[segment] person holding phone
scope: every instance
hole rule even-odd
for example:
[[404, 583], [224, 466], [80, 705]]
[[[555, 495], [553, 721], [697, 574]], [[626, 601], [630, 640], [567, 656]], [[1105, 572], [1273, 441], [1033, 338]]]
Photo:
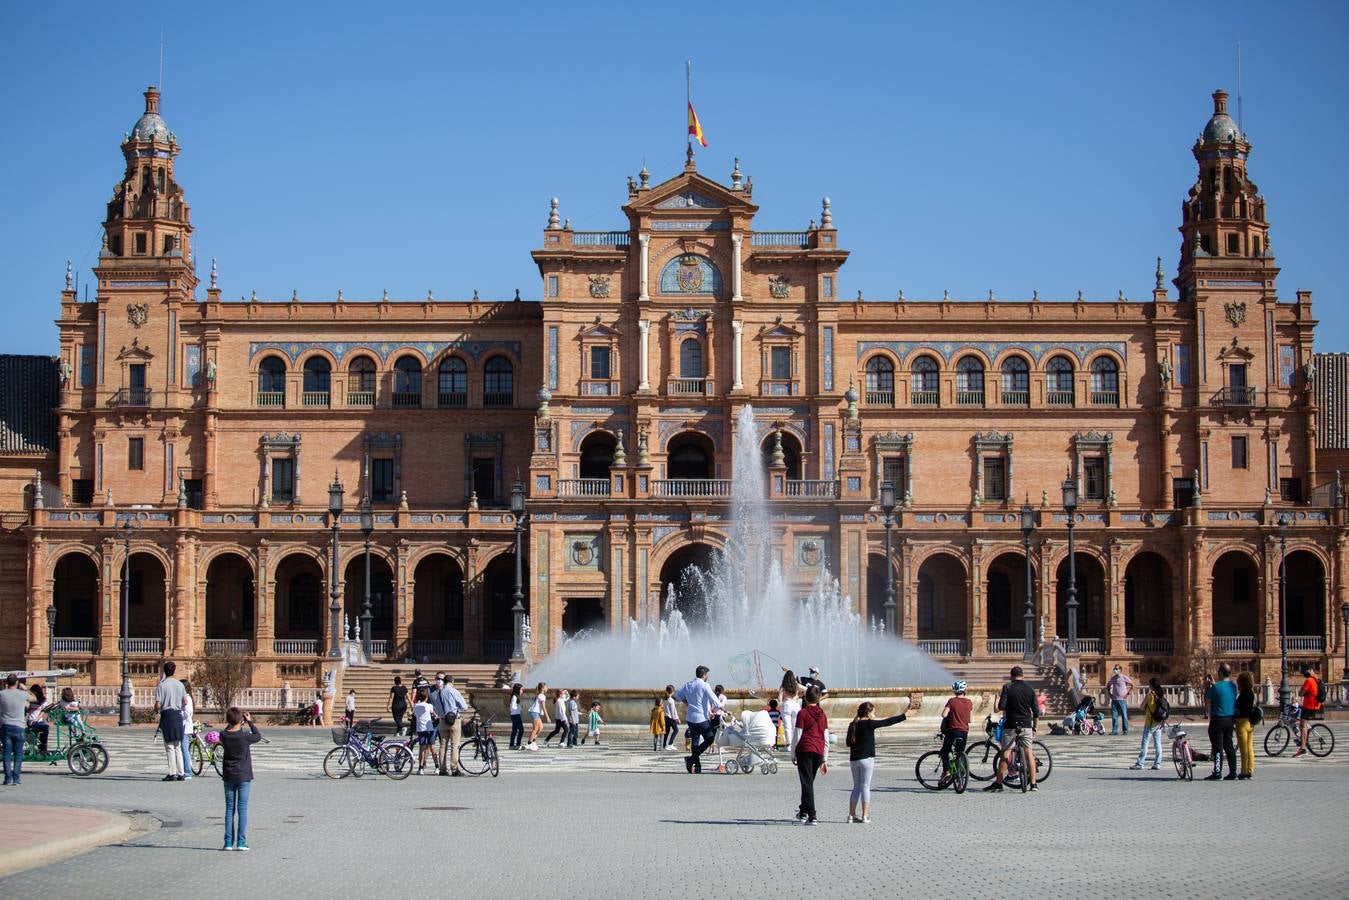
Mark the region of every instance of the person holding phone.
[[221, 775], [225, 797], [224, 838], [222, 850], [245, 851], [249, 849], [246, 836], [251, 783], [253, 779], [251, 760], [251, 746], [263, 738], [247, 712], [232, 706], [226, 712], [227, 725], [220, 735], [220, 742], [223, 753]]

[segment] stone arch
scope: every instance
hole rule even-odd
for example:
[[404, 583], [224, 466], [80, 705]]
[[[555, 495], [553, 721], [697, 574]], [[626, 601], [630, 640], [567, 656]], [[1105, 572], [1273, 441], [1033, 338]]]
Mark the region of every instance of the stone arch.
[[54, 557], [51, 568], [52, 602], [57, 611], [55, 636], [93, 638], [97, 636], [100, 611], [101, 584], [97, 557], [82, 547], [70, 547]]
[[415, 562], [409, 561], [413, 571], [414, 593], [409, 634], [411, 656], [418, 661], [441, 661], [461, 658], [463, 654], [465, 607], [465, 577], [462, 562], [444, 548], [432, 548], [418, 556]]
[[325, 577], [330, 557], [319, 549], [302, 544], [288, 544], [274, 547], [270, 556], [270, 565], [267, 574], [269, 580], [276, 580], [282, 562], [288, 557], [298, 554], [308, 558], [315, 563], [321, 574]]
[[49, 561], [46, 577], [49, 581], [55, 577], [56, 564], [65, 556], [73, 553], [81, 555], [88, 559], [94, 566], [97, 573], [102, 571], [102, 557], [97, 551], [83, 544], [72, 542], [68, 542], [48, 547], [46, 556]]
[[256, 574], [257, 568], [257, 560], [253, 550], [242, 545], [233, 543], [209, 545], [202, 549], [196, 560], [196, 568], [198, 572], [205, 572], [212, 562], [218, 557], [225, 554], [232, 554], [240, 556], [248, 562], [251, 573]]
[[[375, 553], [373, 545], [370, 562], [372, 626], [371, 640], [390, 640], [393, 636], [396, 613], [396, 566], [388, 557]], [[348, 555], [341, 569], [344, 574], [344, 591], [342, 601], [344, 619], [351, 622], [354, 634], [355, 624], [363, 612], [365, 579], [364, 551]]]
[[[805, 450], [796, 434], [784, 428], [781, 439], [784, 461], [786, 468], [786, 477], [790, 480], [798, 480], [802, 478]], [[770, 432], [762, 439], [760, 447], [765, 468], [771, 465], [774, 446], [774, 433]]]
[[[127, 587], [126, 637], [163, 640], [167, 635], [168, 593], [172, 583], [171, 576], [172, 570], [163, 554], [137, 548], [133, 542], [129, 568], [130, 579]], [[123, 567], [118, 565], [118, 578], [122, 577]]]
[[324, 618], [329, 601], [325, 579], [326, 571], [319, 553], [303, 546], [292, 546], [278, 552], [272, 567], [271, 579], [276, 583], [273, 593], [273, 618], [276, 639], [317, 639], [322, 648]]
[[[343, 541], [339, 551], [339, 566], [343, 569], [354, 561], [363, 560], [364, 552], [364, 542], [358, 531], [355, 539], [348, 539]], [[370, 550], [372, 561], [378, 559], [386, 564], [392, 571], [397, 569], [397, 559], [395, 551], [373, 540], [374, 535], [379, 535], [378, 529], [372, 536], [372, 541]]]
[[712, 437], [700, 430], [695, 428], [683, 430], [671, 436], [666, 445], [666, 477], [670, 479], [710, 479], [715, 477], [716, 465], [715, 460], [716, 448]]
[[914, 565], [916, 572], [916, 625], [919, 640], [939, 640], [966, 639], [969, 633], [968, 598], [968, 566], [962, 556], [942, 547], [924, 554]]
[[452, 545], [427, 544], [410, 551], [406, 564], [409, 570], [415, 572], [416, 567], [426, 558], [435, 555], [447, 555], [462, 571], [466, 571], [467, 565], [466, 554], [462, 548]]
[[[667, 607], [669, 600], [669, 584], [674, 586], [673, 609], [678, 609], [689, 626], [704, 626], [709, 620], [709, 600], [706, 576], [713, 568], [717, 557], [721, 551], [706, 541], [695, 540], [684, 543], [673, 549], [665, 555], [659, 567], [659, 598], [663, 615], [668, 615], [672, 610]], [[701, 577], [689, 572], [691, 568], [700, 571]]]
[[[1109, 606], [1109, 590], [1106, 575], [1108, 568], [1107, 560], [1092, 548], [1075, 548], [1074, 558], [1076, 581], [1077, 623], [1077, 638], [1105, 639]], [[1055, 571], [1057, 635], [1065, 640], [1069, 633], [1068, 605], [1069, 587], [1069, 561], [1066, 551], [1057, 563]]]
[[1154, 549], [1144, 549], [1132, 554], [1126, 562], [1122, 560], [1124, 576], [1124, 629], [1127, 638], [1159, 639], [1172, 637], [1175, 632], [1175, 613], [1173, 602], [1176, 570], [1169, 559]]
[[603, 479], [607, 481], [610, 476], [610, 467], [613, 462], [617, 446], [617, 437], [605, 428], [594, 428], [587, 433], [578, 445], [579, 461], [578, 475], [582, 479]]
[[1263, 581], [1261, 560], [1247, 545], [1229, 544], [1226, 549], [1217, 550], [1210, 558], [1209, 575], [1211, 579], [1212, 632], [1215, 637], [1243, 637], [1257, 639], [1260, 633], [1260, 613]]
[[[1319, 555], [1303, 545], [1297, 549], [1288, 551], [1284, 563], [1285, 595], [1283, 607], [1285, 618], [1285, 633], [1291, 637], [1322, 638], [1322, 650], [1328, 649], [1325, 640], [1328, 636], [1326, 617], [1327, 600], [1326, 591], [1328, 570]], [[1299, 644], [1290, 642], [1290, 650], [1300, 648]]]
[[987, 635], [990, 639], [1006, 639], [1025, 638], [1024, 616], [1026, 601], [1025, 574], [1026, 558], [1023, 548], [1007, 548], [987, 554], [989, 561], [984, 567], [984, 610]]
[[236, 550], [224, 549], [212, 554], [209, 562], [200, 567], [205, 579], [204, 600], [205, 639], [244, 639], [253, 637], [255, 625], [255, 601], [254, 564], [248, 556]]

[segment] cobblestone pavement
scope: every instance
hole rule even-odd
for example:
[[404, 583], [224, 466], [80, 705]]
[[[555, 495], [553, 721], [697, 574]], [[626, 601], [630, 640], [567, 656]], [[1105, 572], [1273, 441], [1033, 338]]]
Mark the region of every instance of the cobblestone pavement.
[[[1349, 796], [1349, 755], [1343, 747], [1326, 760], [1259, 759], [1251, 782], [1180, 783], [1172, 770], [1131, 772], [1137, 737], [1048, 737], [1056, 761], [1051, 779], [1036, 795], [928, 792], [913, 779], [913, 760], [936, 743], [901, 726], [880, 743], [872, 826], [844, 824], [850, 778], [844, 761], [817, 783], [822, 826], [807, 830], [790, 819], [799, 796], [793, 767], [785, 764], [777, 775], [685, 775], [679, 752], [654, 753], [636, 733], [616, 734], [613, 745], [526, 753], [506, 752], [501, 778], [325, 779], [318, 764], [331, 745], [326, 731], [268, 730], [272, 742], [257, 746], [247, 854], [221, 852], [222, 791], [213, 774], [182, 784], [161, 784], [163, 757], [148, 730], [105, 731], [113, 763], [103, 776], [81, 780], [49, 767], [28, 767], [22, 788], [0, 791], [0, 816], [5, 802], [48, 803], [150, 813], [163, 824], [157, 831], [63, 862], [0, 879], [0, 895], [83, 897], [237, 896], [248, 892], [309, 897], [340, 891], [474, 893], [484, 896], [541, 897], [582, 891], [592, 896], [893, 896], [901, 892], [945, 896], [1081, 896], [1085, 891], [1169, 897], [1347, 896], [1349, 857], [1334, 849]], [[427, 841], [444, 840], [445, 851], [426, 854]]]

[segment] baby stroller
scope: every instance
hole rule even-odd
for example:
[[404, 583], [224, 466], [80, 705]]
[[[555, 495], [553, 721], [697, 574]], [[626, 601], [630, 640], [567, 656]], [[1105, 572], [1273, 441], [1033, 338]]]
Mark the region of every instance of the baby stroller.
[[1065, 728], [1075, 734], [1104, 734], [1103, 721], [1103, 714], [1096, 710], [1093, 696], [1087, 695], [1081, 699], [1073, 712], [1066, 717], [1063, 724]]
[[719, 765], [719, 770], [729, 774], [751, 774], [757, 765], [763, 774], [776, 774], [779, 766], [774, 755], [775, 729], [771, 719], [766, 711], [744, 711], [738, 720], [730, 716], [723, 717], [723, 728], [717, 738], [719, 760], [724, 750], [734, 754], [733, 758]]

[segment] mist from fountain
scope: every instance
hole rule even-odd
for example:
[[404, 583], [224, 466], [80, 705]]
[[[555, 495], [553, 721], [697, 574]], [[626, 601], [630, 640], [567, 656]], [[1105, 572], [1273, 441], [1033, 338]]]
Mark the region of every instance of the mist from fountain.
[[529, 680], [587, 688], [658, 688], [667, 683], [683, 683], [700, 663], [713, 669], [709, 680], [744, 689], [777, 685], [786, 666], [802, 676], [810, 665], [820, 668], [822, 678], [832, 687], [932, 686], [950, 682], [950, 674], [914, 646], [862, 620], [824, 561], [807, 597], [798, 600], [774, 555], [773, 533], [759, 431], [752, 407], [746, 405], [738, 416], [736, 447], [733, 460], [730, 534], [724, 551], [713, 553], [710, 568], [688, 567], [677, 584], [667, 584], [661, 617], [646, 622], [630, 621], [626, 634], [590, 629], [564, 639], [560, 647], [530, 670]]

